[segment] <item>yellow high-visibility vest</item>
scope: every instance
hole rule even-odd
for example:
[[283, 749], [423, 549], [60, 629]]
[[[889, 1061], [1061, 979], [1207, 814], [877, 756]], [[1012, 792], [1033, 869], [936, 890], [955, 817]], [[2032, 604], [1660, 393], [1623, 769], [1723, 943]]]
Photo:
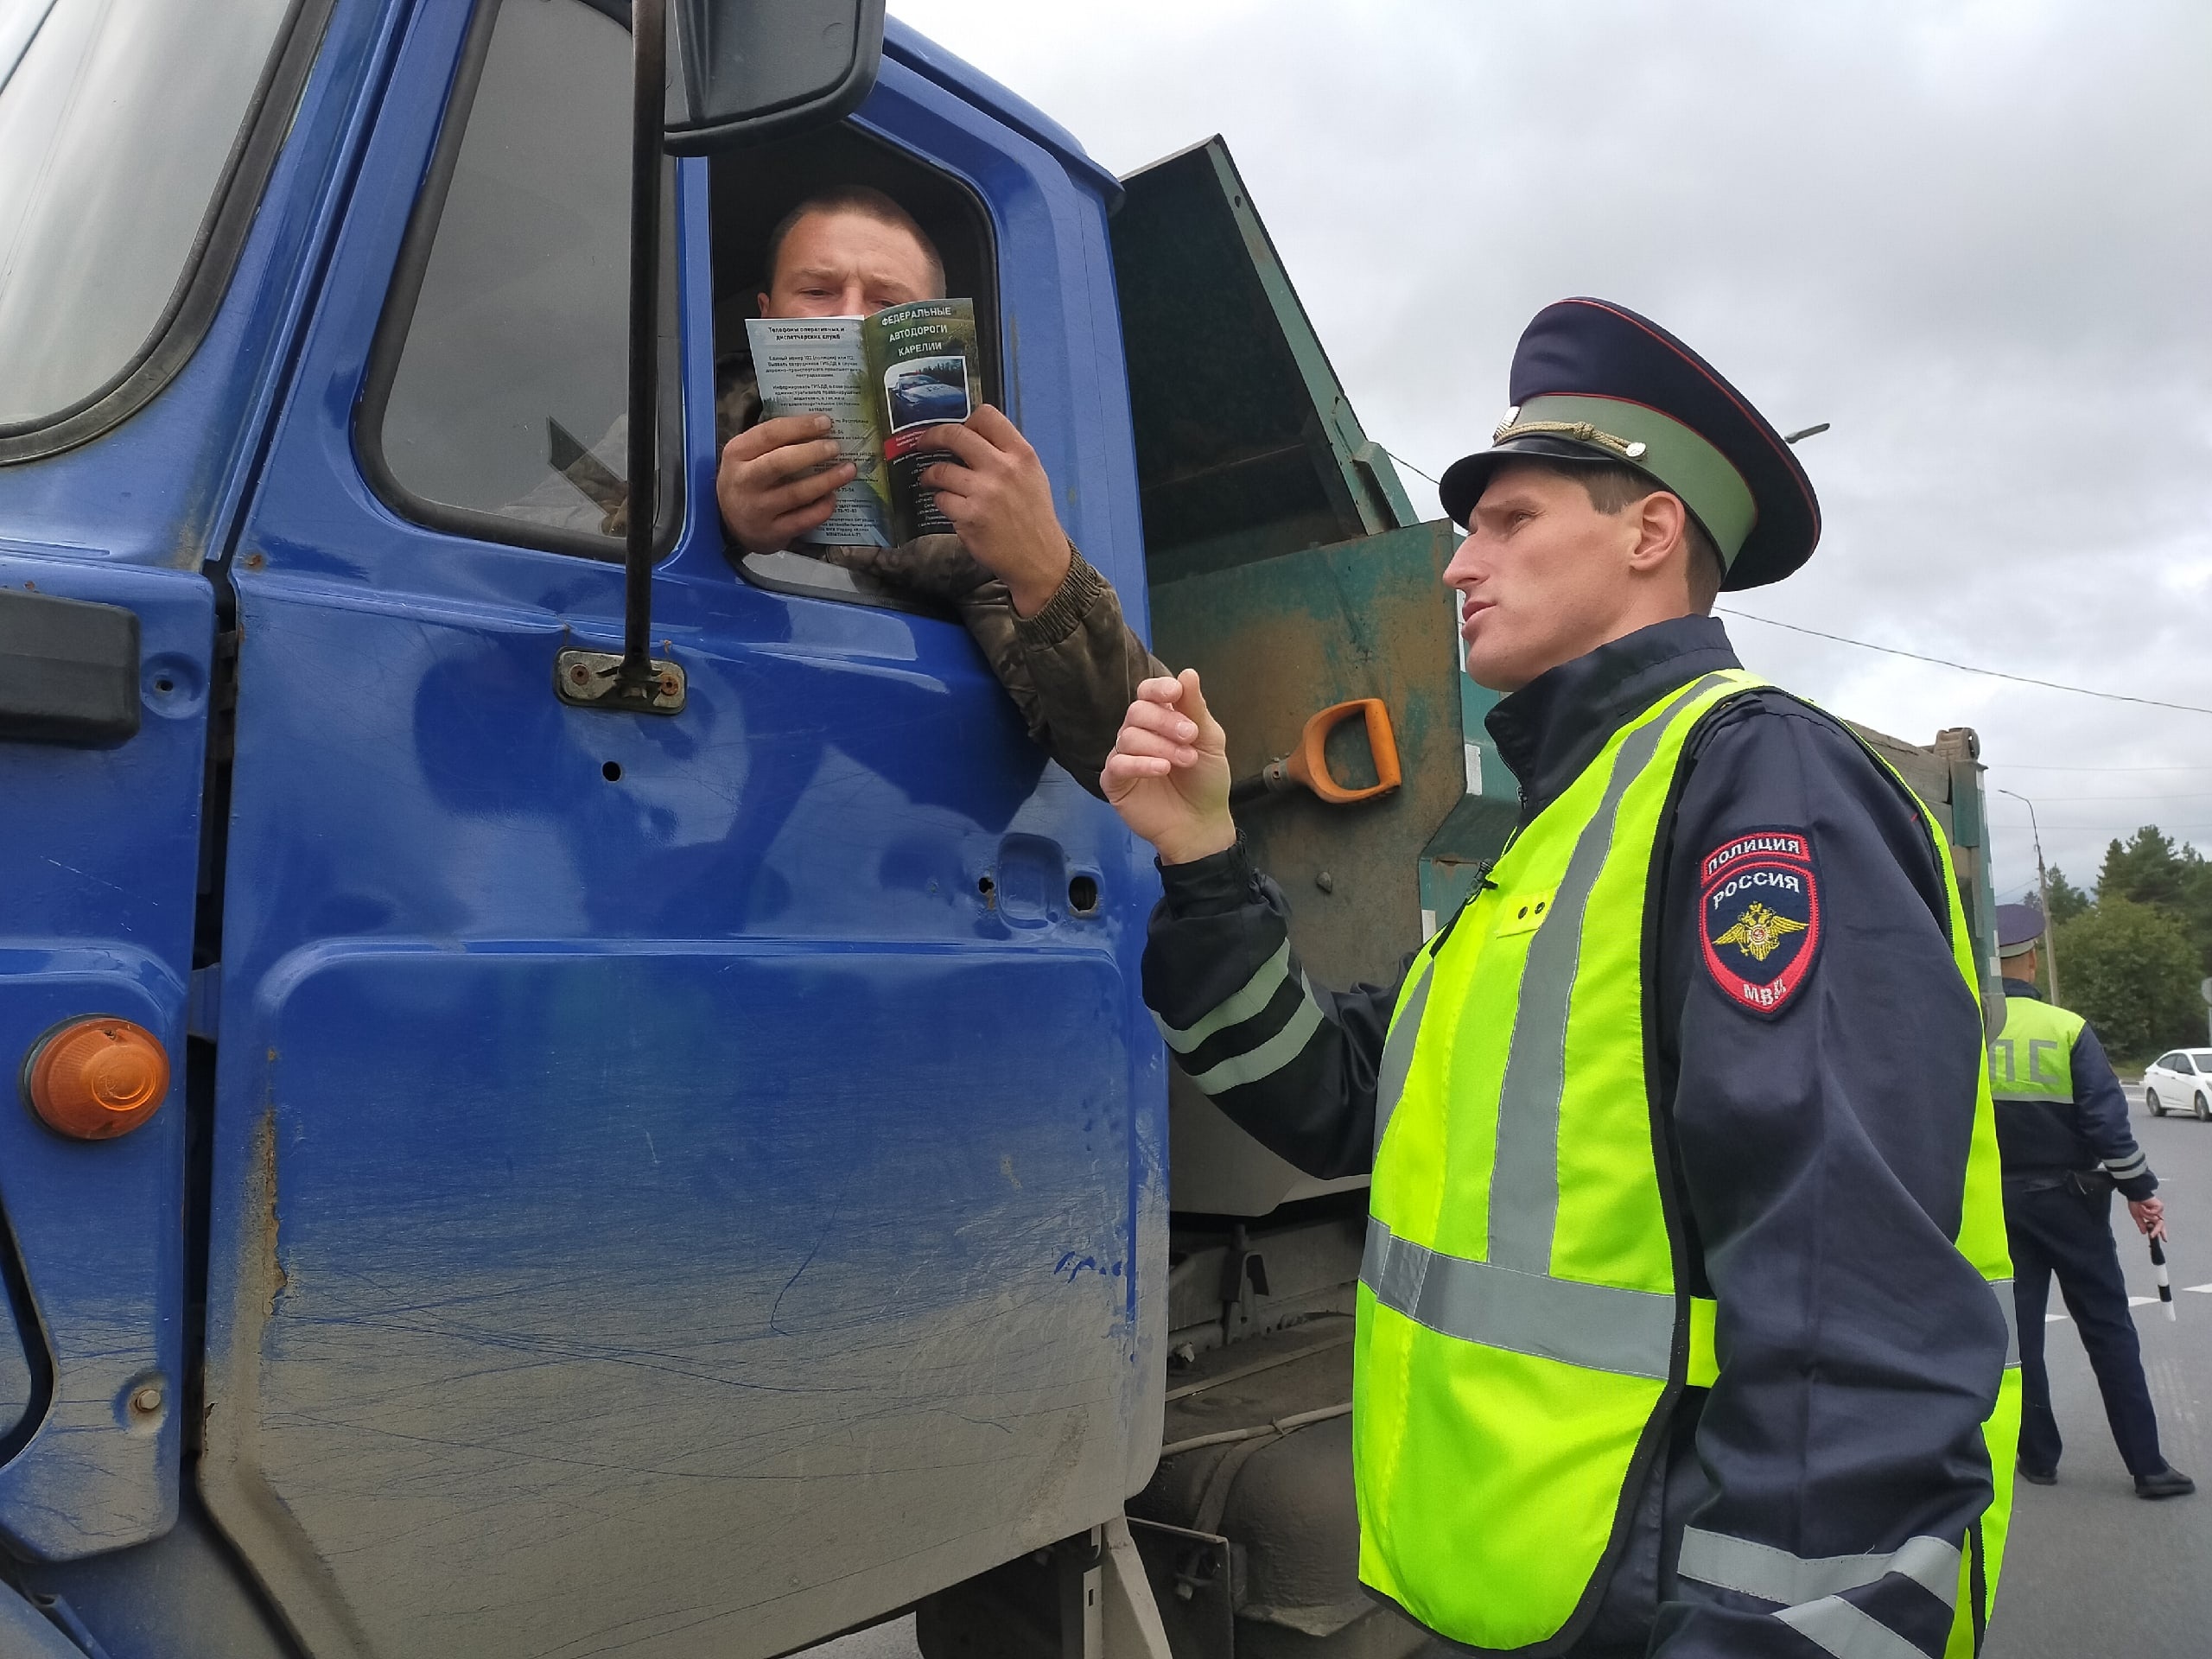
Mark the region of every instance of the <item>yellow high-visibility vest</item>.
[[[1763, 682], [1731, 670], [1674, 691], [1617, 732], [1599, 756], [1513, 841], [1453, 927], [1420, 957], [1400, 994], [1381, 1065], [1370, 1229], [1358, 1296], [1354, 1430], [1363, 1581], [1452, 1641], [1488, 1652], [1546, 1654], [1572, 1641], [1602, 1595], [1650, 1459], [1663, 1454], [1664, 1426], [1682, 1389], [1714, 1381], [1713, 1306], [1680, 1286], [1646, 1062], [1645, 911], [1664, 810], [1688, 739], [1707, 714]], [[1972, 1654], [1977, 1581], [1968, 1539], [1914, 1539], [1891, 1558], [1849, 1557], [1864, 1577], [1707, 1533], [1698, 1549], [1730, 1559], [1695, 1573], [1687, 1535], [1682, 1568], [1786, 1604], [1777, 1613], [1822, 1646], [1821, 1623], [1866, 1618], [1831, 1592], [1906, 1571], [1957, 1610], [1948, 1654]], [[2013, 1317], [1994, 1123], [1986, 1064], [1979, 1082], [1958, 1247]], [[1996, 1498], [1980, 1520], [1980, 1614], [1993, 1594], [2009, 1513], [2019, 1407], [2016, 1350], [1992, 1377], [1985, 1433]], [[1972, 948], [1948, 847], [1931, 831], [1948, 893], [1958, 970], [1979, 1000]]]
[[2065, 1105], [2073, 1102], [2072, 1051], [2085, 1023], [2083, 1017], [2031, 997], [2006, 997], [2005, 1020], [2000, 1033], [1989, 1041], [1989, 1067], [1993, 1096], [1999, 1102], [2053, 1102]]

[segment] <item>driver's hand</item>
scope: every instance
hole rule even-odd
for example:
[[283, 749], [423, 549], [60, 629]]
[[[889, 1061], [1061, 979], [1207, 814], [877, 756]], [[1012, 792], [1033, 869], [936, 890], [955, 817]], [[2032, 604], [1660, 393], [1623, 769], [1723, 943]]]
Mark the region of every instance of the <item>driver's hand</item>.
[[2139, 1201], [2129, 1200], [2128, 1205], [2129, 1211], [2139, 1231], [2145, 1236], [2163, 1240], [2166, 1237], [2163, 1201], [2156, 1197]]
[[1017, 615], [1033, 617], [1052, 601], [1071, 566], [1071, 545], [1058, 518], [1050, 480], [1033, 448], [1001, 410], [984, 403], [963, 423], [948, 423], [931, 429], [930, 441], [951, 454], [952, 461], [933, 463], [918, 474], [921, 486], [936, 493], [936, 502], [974, 558], [1005, 582]]
[[764, 421], [732, 438], [721, 454], [715, 489], [721, 516], [731, 538], [747, 552], [765, 553], [783, 550], [802, 534], [823, 524], [835, 510], [834, 492], [856, 476], [853, 464], [840, 461], [830, 418], [821, 416], [788, 416]]

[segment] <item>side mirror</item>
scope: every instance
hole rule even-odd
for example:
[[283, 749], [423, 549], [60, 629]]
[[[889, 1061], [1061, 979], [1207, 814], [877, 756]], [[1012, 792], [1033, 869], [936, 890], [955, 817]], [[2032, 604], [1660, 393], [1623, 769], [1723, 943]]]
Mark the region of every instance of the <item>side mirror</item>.
[[[798, 128], [834, 121], [859, 106], [874, 86], [880, 69], [886, 0], [627, 0], [633, 48], [627, 464], [628, 516], [625, 552], [624, 648], [620, 654], [570, 647], [557, 652], [553, 678], [557, 696], [571, 707], [676, 716], [687, 706], [686, 675], [678, 662], [651, 656], [652, 529], [657, 521], [658, 318], [662, 156], [708, 154]], [[624, 0], [592, 0], [604, 9]]]
[[797, 128], [834, 121], [856, 109], [873, 88], [880, 69], [886, 0], [671, 0], [665, 149], [673, 155], [700, 155], [772, 137]]

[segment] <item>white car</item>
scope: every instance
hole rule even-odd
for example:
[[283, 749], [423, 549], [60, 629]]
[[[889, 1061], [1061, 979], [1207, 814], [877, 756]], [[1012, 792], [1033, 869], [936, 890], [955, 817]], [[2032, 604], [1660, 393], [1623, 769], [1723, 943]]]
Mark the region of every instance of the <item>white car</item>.
[[2145, 1103], [2151, 1115], [2162, 1117], [2169, 1109], [2191, 1109], [2198, 1118], [2212, 1120], [2212, 1049], [2170, 1050], [2145, 1068], [2143, 1082]]

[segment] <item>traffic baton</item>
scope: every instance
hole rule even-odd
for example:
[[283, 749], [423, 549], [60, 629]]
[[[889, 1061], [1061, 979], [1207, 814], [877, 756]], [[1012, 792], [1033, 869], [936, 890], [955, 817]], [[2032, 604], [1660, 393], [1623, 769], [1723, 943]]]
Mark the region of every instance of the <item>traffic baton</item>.
[[2154, 1266], [2158, 1297], [2169, 1320], [2177, 1322], [2165, 1257], [2158, 1237], [2154, 1234], [2147, 1236], [2151, 1258]]

